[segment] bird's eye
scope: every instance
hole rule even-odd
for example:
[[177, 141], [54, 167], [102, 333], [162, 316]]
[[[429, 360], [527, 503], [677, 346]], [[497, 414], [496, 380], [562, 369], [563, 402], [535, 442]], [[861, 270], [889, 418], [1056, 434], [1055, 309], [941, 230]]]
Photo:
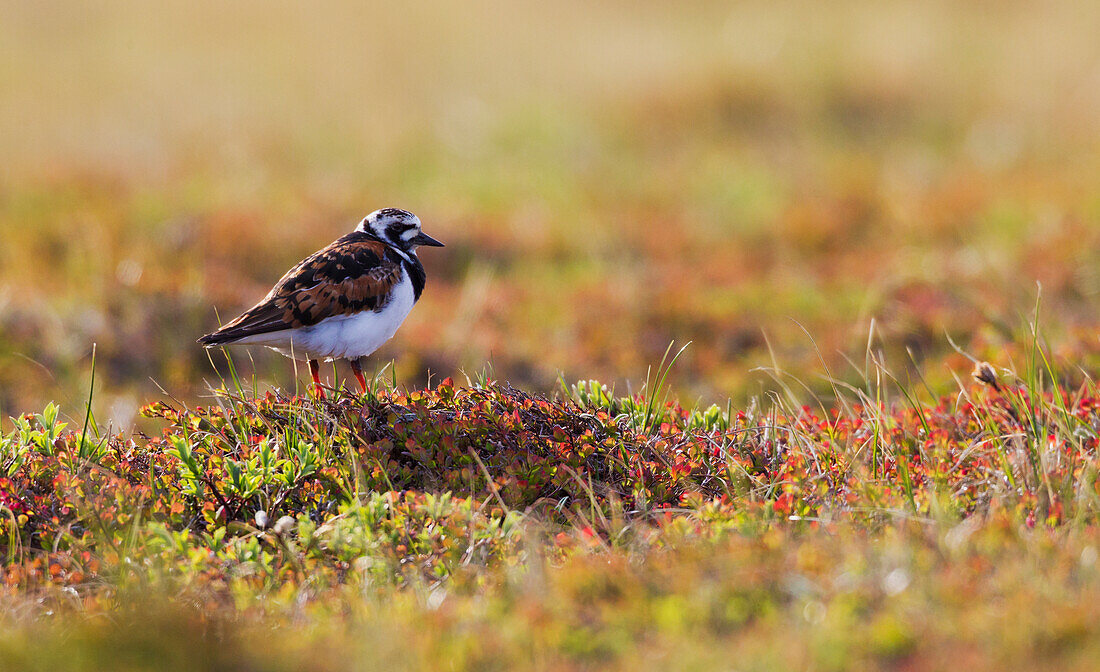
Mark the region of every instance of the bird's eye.
[[416, 226], [413, 224], [402, 222], [391, 225], [388, 229], [390, 238], [395, 240], [398, 239], [408, 240], [415, 235]]

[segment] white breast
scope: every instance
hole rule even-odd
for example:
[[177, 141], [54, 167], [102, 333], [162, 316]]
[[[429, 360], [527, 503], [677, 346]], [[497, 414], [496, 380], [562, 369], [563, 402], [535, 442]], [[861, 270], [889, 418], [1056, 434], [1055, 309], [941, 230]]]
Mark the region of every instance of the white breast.
[[312, 326], [254, 336], [240, 342], [269, 346], [285, 355], [301, 360], [318, 359], [355, 358], [371, 354], [392, 337], [410, 312], [415, 302], [415, 297], [412, 283], [403, 267], [401, 279], [394, 287], [384, 309], [380, 311], [364, 311], [357, 314], [327, 318]]

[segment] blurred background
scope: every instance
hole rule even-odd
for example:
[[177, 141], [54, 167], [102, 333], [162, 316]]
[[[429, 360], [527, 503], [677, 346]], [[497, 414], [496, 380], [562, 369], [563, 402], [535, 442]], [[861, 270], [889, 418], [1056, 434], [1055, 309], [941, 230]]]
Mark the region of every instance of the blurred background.
[[[1060, 356], [1087, 369], [1097, 362], [1100, 250], [1100, 2], [827, 2], [326, 2], [1, 2], [0, 6], [0, 415], [39, 409], [48, 399], [79, 415], [88, 390], [92, 344], [98, 344], [96, 406], [100, 419], [129, 427], [139, 405], [162, 397], [160, 386], [182, 401], [197, 402], [217, 373], [194, 339], [252, 304], [296, 261], [345, 232], [373, 208], [395, 206], [414, 210], [446, 248], [421, 254], [430, 276], [424, 297], [395, 338], [368, 363], [375, 371], [393, 358], [404, 385], [491, 366], [497, 378], [547, 392], [563, 379], [598, 378], [635, 391], [671, 341], [693, 343], [672, 373], [681, 399], [740, 402], [774, 384], [758, 367], [779, 366], [817, 390], [828, 386], [823, 374], [858, 383], [869, 340], [901, 379], [947, 382], [970, 367], [946, 338], [1001, 365], [1019, 355], [1042, 283], [1042, 326]], [[266, 385], [294, 386], [290, 361], [257, 348], [236, 358], [244, 374]]]

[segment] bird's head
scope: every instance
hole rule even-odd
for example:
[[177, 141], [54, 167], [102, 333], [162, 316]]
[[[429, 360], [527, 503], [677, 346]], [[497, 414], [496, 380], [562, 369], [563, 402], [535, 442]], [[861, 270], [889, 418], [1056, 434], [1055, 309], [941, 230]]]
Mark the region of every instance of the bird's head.
[[371, 234], [392, 247], [403, 252], [413, 252], [419, 246], [444, 247], [443, 243], [422, 232], [420, 219], [412, 213], [405, 210], [394, 208], [384, 208], [371, 213], [359, 223], [356, 230], [362, 232]]

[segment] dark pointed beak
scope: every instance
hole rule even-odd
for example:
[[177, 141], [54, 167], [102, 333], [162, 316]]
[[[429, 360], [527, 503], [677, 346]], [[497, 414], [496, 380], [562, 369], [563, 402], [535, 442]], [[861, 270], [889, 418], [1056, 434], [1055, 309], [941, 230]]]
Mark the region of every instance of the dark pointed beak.
[[410, 241], [413, 244], [419, 246], [444, 247], [443, 243], [422, 232], [420, 232], [417, 236]]

